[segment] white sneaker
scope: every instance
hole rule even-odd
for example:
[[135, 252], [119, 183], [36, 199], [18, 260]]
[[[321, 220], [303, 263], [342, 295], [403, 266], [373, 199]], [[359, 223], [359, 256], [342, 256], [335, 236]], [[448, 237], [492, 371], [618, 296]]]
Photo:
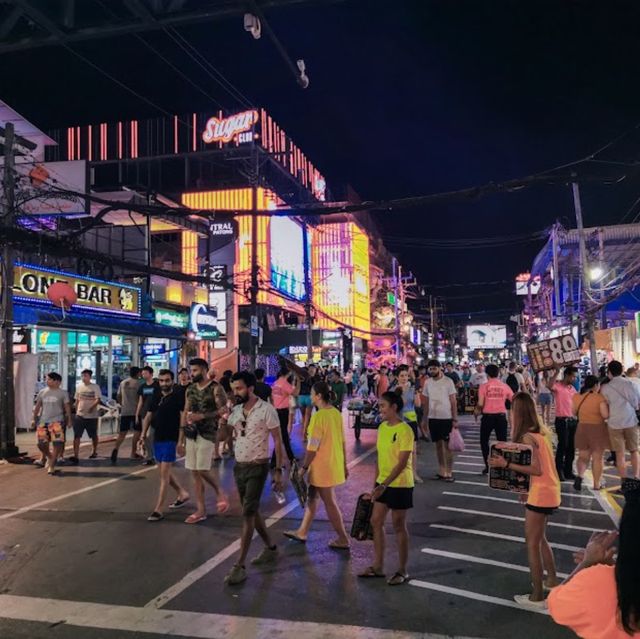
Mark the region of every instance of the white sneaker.
[[545, 600], [539, 601], [534, 601], [530, 600], [530, 595], [527, 594], [523, 595], [515, 595], [514, 600], [517, 604], [526, 609], [532, 610], [543, 611], [547, 611], [547, 605]]
[[33, 465], [42, 468], [45, 466], [45, 462], [40, 459], [36, 459], [35, 461], [34, 459]]

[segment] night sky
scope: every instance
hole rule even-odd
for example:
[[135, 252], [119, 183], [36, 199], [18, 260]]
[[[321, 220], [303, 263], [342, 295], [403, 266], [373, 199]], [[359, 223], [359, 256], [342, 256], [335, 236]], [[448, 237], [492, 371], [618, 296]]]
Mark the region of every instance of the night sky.
[[[187, 27], [180, 30], [251, 102], [266, 107], [332, 183], [349, 183], [365, 199], [395, 198], [439, 192], [522, 176], [581, 158], [640, 121], [640, 8], [637, 2], [454, 0], [357, 0], [319, 3], [270, 10], [266, 16], [293, 58], [305, 58], [311, 85], [305, 92], [298, 87], [266, 36], [256, 42], [243, 30], [241, 18]], [[0, 97], [42, 128], [161, 114], [114, 84], [60, 47], [0, 56]], [[374, 213], [385, 236], [460, 239], [519, 234], [543, 229], [559, 219], [570, 225], [573, 213], [569, 187], [541, 186], [515, 193], [421, 209]], [[478, 312], [476, 320], [506, 317], [515, 304], [511, 283], [448, 288], [449, 284], [511, 280], [530, 265], [542, 242], [497, 249], [443, 251], [401, 247], [390, 240], [389, 245], [431, 292], [442, 295], [449, 312]], [[76, 50], [169, 112], [206, 111], [220, 106], [185, 81], [133, 36], [73, 45]], [[629, 170], [617, 186], [586, 186], [582, 197], [586, 225], [620, 222], [640, 193], [638, 170]], [[141, 35], [221, 105], [232, 110], [239, 102], [204, 73], [162, 32]], [[607, 159], [634, 159], [640, 140], [609, 149]], [[103, 11], [95, 0], [84, 0], [85, 11]]]

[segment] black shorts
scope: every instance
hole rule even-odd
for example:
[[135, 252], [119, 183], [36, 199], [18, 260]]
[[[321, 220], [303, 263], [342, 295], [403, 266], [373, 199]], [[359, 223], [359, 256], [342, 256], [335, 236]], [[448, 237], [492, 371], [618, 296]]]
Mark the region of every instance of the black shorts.
[[428, 419], [428, 425], [431, 437], [431, 438], [434, 443], [440, 441], [449, 441], [449, 437], [453, 426], [453, 419]]
[[73, 426], [74, 434], [74, 438], [78, 439], [81, 438], [85, 430], [91, 439], [97, 436], [98, 418], [87, 418], [75, 415]]
[[413, 508], [413, 488], [401, 487], [387, 487], [377, 501], [385, 505], [392, 510], [405, 510]]
[[136, 420], [135, 415], [131, 416], [121, 416], [120, 421], [120, 432], [127, 432], [132, 429], [137, 432], [142, 432], [142, 426], [140, 421]]
[[557, 507], [541, 507], [528, 504], [524, 504], [526, 509], [540, 514], [549, 515], [553, 515], [557, 511]]
[[414, 441], [418, 441], [419, 437], [418, 432], [418, 422], [412, 421], [405, 422], [409, 425], [413, 432], [414, 436]]

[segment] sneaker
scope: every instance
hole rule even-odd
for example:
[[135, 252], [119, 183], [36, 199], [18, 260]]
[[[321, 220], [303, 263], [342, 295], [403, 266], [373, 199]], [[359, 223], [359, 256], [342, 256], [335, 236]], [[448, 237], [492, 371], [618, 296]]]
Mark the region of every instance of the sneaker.
[[114, 466], [117, 462], [118, 455], [118, 451], [117, 449], [113, 449], [113, 450], [110, 457], [111, 461], [111, 462]]
[[575, 478], [573, 486], [575, 491], [581, 491], [582, 489], [582, 484], [583, 480], [580, 476], [575, 477]]
[[537, 610], [542, 611], [547, 609], [547, 605], [545, 600], [539, 601], [531, 601], [530, 596], [525, 594], [526, 595], [515, 595], [514, 600], [517, 604], [524, 608], [531, 610]]
[[244, 566], [234, 565], [233, 567], [224, 580], [226, 584], [231, 585], [237, 585], [243, 583], [247, 578], [246, 570]]
[[77, 457], [73, 456], [68, 458], [68, 461], [70, 464], [77, 465], [79, 464], [79, 460]]
[[156, 522], [162, 520], [164, 517], [162, 513], [155, 511], [148, 516], [147, 521], [152, 522]]
[[36, 459], [38, 460], [34, 460], [33, 465], [37, 467], [42, 468], [45, 466], [45, 461], [44, 461], [41, 459]]
[[250, 563], [257, 566], [262, 565], [268, 564], [273, 562], [277, 559], [278, 555], [278, 550], [276, 545], [271, 548], [265, 547], [260, 554], [253, 559]]

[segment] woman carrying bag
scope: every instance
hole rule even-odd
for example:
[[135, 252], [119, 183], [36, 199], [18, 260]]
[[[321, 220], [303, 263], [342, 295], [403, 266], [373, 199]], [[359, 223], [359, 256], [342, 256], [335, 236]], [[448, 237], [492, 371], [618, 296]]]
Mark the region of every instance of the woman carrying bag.
[[593, 490], [599, 490], [605, 488], [603, 481], [603, 462], [604, 450], [610, 447], [608, 429], [605, 421], [609, 416], [608, 405], [605, 398], [600, 392], [600, 384], [598, 378], [593, 375], [588, 375], [584, 381], [584, 385], [579, 395], [574, 395], [572, 399], [574, 413], [578, 420], [578, 424], [575, 439], [575, 446], [578, 451], [577, 470], [577, 475], [574, 481], [574, 489], [579, 492], [582, 488], [582, 484], [585, 472], [590, 460], [592, 464], [593, 482]]

